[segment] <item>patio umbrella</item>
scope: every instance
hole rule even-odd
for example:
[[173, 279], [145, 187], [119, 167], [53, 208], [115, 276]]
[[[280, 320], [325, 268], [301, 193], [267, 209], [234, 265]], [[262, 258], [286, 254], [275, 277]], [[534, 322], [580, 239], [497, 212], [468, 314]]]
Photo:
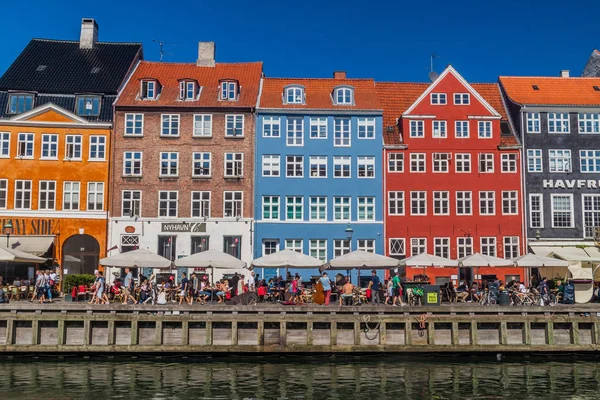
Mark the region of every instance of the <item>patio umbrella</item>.
[[214, 249], [193, 254], [176, 260], [175, 265], [179, 267], [195, 268], [193, 267], [202, 268], [211, 268], [211, 281], [214, 281], [214, 269], [241, 269], [245, 267], [246, 263], [229, 254]]
[[99, 261], [100, 265], [104, 266], [125, 268], [126, 267], [132, 267], [159, 268], [163, 269], [170, 268], [172, 264], [171, 261], [148, 250], [144, 249], [138, 249], [104, 258]]
[[458, 261], [426, 253], [422, 253], [415, 256], [410, 257], [400, 261], [400, 265], [418, 267], [422, 266], [424, 269], [424, 275], [426, 275], [426, 269], [428, 266], [435, 267], [458, 267]]
[[27, 253], [12, 248], [0, 247], [0, 262], [2, 261], [6, 262], [23, 263], [41, 264], [47, 261], [46, 259]]
[[[567, 261], [549, 257], [545, 257], [537, 255], [532, 253], [527, 254], [519, 257], [517, 257], [512, 260], [514, 264], [519, 267], [526, 267], [530, 272], [530, 268], [537, 267], [535, 268], [552, 267], [568, 267], [569, 263]], [[526, 277], [529, 284], [529, 279], [529, 272]]]
[[360, 269], [364, 268], [373, 269], [387, 269], [397, 267], [400, 262], [396, 259], [373, 253], [361, 250], [357, 250], [332, 259], [328, 264], [320, 268], [323, 270], [327, 269], [336, 270], [346, 270], [354, 268]]
[[322, 267], [324, 263], [323, 261], [308, 255], [289, 249], [285, 249], [254, 260], [251, 263], [252, 266], [266, 268], [280, 268], [313, 269]]

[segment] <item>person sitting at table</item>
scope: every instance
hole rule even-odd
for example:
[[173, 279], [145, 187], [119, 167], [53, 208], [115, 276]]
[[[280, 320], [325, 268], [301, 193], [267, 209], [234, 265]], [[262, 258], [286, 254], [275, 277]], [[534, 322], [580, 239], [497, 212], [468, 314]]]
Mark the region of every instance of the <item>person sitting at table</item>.
[[342, 294], [340, 298], [340, 307], [342, 304], [347, 305], [351, 305], [353, 304], [354, 290], [354, 285], [352, 285], [349, 278], [346, 278], [346, 282], [342, 287]]
[[21, 281], [19, 277], [15, 277], [17, 278], [13, 281], [13, 286], [20, 287], [21, 285]]
[[257, 292], [259, 299], [260, 302], [264, 302], [266, 298], [268, 292], [268, 288], [266, 282], [263, 280], [262, 279], [259, 283], [258, 287]]
[[476, 302], [479, 302], [481, 298], [478, 285], [477, 282], [473, 282], [469, 291], [472, 299]]
[[9, 303], [9, 300], [5, 294], [5, 293], [2, 287], [0, 285], [0, 303]]
[[467, 291], [467, 285], [466, 280], [465, 282], [461, 282], [457, 289], [457, 292], [462, 293]]

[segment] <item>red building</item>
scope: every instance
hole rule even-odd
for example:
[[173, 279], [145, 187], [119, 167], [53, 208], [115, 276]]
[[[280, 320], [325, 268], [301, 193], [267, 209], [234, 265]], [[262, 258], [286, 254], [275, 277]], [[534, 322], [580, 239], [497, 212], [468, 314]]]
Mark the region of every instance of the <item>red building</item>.
[[[377, 83], [377, 91], [384, 109], [385, 210], [387, 254], [400, 259], [425, 252], [455, 259], [477, 252], [509, 259], [523, 254], [525, 247], [523, 227], [520, 159], [520, 146], [512, 128], [497, 84], [470, 84], [449, 65], [433, 83]], [[512, 267], [504, 268], [481, 267], [474, 270], [464, 268], [460, 270], [460, 279], [473, 280], [497, 278], [506, 281], [524, 278], [522, 269]], [[425, 273], [432, 283], [444, 283], [450, 280], [458, 281], [457, 268], [414, 268], [406, 267], [406, 276], [408, 280]]]

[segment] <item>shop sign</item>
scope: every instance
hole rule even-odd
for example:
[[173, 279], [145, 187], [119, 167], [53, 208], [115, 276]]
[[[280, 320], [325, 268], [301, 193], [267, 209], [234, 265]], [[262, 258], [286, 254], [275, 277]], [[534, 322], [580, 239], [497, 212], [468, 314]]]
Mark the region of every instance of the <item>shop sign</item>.
[[161, 232], [179, 232], [183, 233], [188, 232], [195, 233], [202, 232], [206, 232], [206, 223], [161, 223]]
[[126, 226], [124, 230], [127, 233], [135, 233], [136, 229], [134, 226]]
[[581, 189], [585, 188], [590, 189], [595, 189], [600, 188], [600, 180], [586, 180], [582, 179], [574, 180], [565, 180], [559, 179], [555, 180], [549, 179], [543, 179], [543, 189], [554, 189], [552, 188], [560, 189], [575, 189], [573, 188]]
[[59, 231], [59, 219], [34, 219], [12, 218], [3, 218], [0, 222], [2, 227], [5, 226], [8, 221], [11, 221], [13, 228], [11, 235], [56, 235]]
[[428, 293], [427, 294], [427, 304], [437, 304], [438, 302], [438, 293], [434, 292], [430, 292]]

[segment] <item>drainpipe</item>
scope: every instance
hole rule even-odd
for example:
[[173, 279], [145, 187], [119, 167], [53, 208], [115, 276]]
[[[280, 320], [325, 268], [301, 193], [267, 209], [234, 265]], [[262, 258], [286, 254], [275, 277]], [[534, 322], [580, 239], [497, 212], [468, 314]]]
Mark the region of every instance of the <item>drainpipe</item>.
[[[526, 200], [529, 194], [525, 193], [526, 188], [527, 158], [527, 154], [524, 125], [525, 107], [521, 107], [520, 114], [520, 129], [522, 141], [521, 168], [521, 191], [523, 215], [522, 222], [523, 220], [522, 232], [524, 240], [523, 250], [522, 254], [527, 254], [528, 242], [527, 230], [529, 219], [528, 210]], [[529, 287], [529, 276], [525, 276], [525, 282]], [[523, 270], [525, 275], [529, 274]]]

